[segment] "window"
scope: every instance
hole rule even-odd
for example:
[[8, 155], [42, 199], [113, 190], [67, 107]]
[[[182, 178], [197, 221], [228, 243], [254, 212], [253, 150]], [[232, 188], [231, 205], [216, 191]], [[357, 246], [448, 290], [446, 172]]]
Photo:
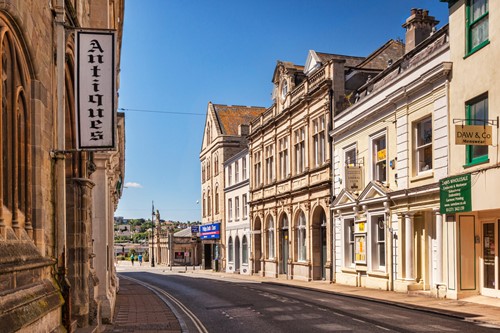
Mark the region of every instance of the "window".
[[325, 117], [321, 116], [313, 121], [313, 127], [314, 135], [313, 133], [314, 152], [315, 166], [319, 166], [323, 164], [325, 160]]
[[298, 261], [306, 261], [307, 257], [306, 234], [306, 220], [305, 216], [303, 212], [300, 212], [299, 218], [297, 224], [297, 238], [296, 236], [297, 241]]
[[209, 216], [212, 215], [211, 204], [211, 190], [209, 189], [207, 193], [207, 213]]
[[242, 263], [244, 264], [248, 264], [248, 243], [246, 235], [244, 235], [242, 241]]
[[[484, 126], [488, 118], [488, 95], [484, 95], [466, 104], [466, 116], [468, 125], [479, 125]], [[466, 164], [471, 165], [488, 161], [488, 146], [472, 145], [466, 145]]]
[[243, 157], [242, 160], [242, 180], [246, 180], [247, 178], [247, 170], [246, 157]]
[[466, 21], [467, 31], [467, 50], [468, 54], [472, 53], [488, 44], [489, 32], [488, 34], [489, 26], [489, 15], [488, 0], [468, 0], [466, 9], [467, 23]]
[[281, 94], [281, 98], [284, 99], [285, 99], [286, 96], [288, 92], [288, 84], [286, 80], [284, 80], [282, 81]]
[[202, 166], [202, 183], [204, 183], [206, 178], [205, 171], [205, 163], [203, 163]]
[[416, 147], [415, 152], [415, 160], [417, 173], [424, 172], [433, 169], [432, 146], [432, 117], [428, 117], [420, 121], [415, 124], [415, 143]]
[[248, 215], [247, 200], [247, 196], [245, 193], [242, 197], [243, 205], [243, 219], [246, 219]]
[[386, 157], [387, 159], [386, 148], [386, 138], [384, 134], [372, 139], [372, 150], [373, 172], [373, 180], [377, 180], [381, 182], [386, 182], [387, 178]]
[[206, 136], [207, 140], [207, 144], [210, 144], [211, 142], [211, 137], [210, 122], [208, 122], [207, 125]]
[[204, 218], [206, 215], [206, 197], [204, 193], [203, 195], [203, 200], [202, 204], [203, 216]]
[[355, 253], [354, 230], [355, 232], [354, 225], [354, 218], [345, 218], [344, 221], [344, 236], [345, 240], [344, 245], [344, 266], [349, 267], [353, 266], [355, 261]]
[[215, 200], [214, 204], [215, 206], [215, 214], [218, 214], [219, 212], [219, 199], [218, 186], [216, 186], [215, 195]]
[[218, 157], [217, 154], [214, 158], [214, 175], [216, 175], [219, 173], [218, 166], [219, 168], [218, 163]]
[[231, 221], [232, 221], [232, 199], [228, 199], [228, 220]]
[[274, 145], [271, 144], [265, 148], [265, 153], [266, 173], [266, 184], [270, 184], [273, 182], [274, 176]]
[[231, 186], [232, 184], [232, 169], [231, 165], [229, 165], [227, 170], [228, 174], [227, 176], [228, 178], [228, 186]]
[[239, 204], [239, 197], [235, 197], [235, 219], [238, 220], [239, 220], [239, 210], [240, 212], [239, 207], [240, 209]]
[[233, 251], [233, 241], [231, 236], [230, 235], [228, 242], [228, 260], [229, 262], [233, 262], [234, 258]]
[[238, 183], [239, 181], [239, 164], [237, 160], [235, 163], [235, 183]]
[[255, 182], [254, 183], [255, 187], [258, 187], [262, 185], [261, 182], [261, 159], [260, 161], [261, 156], [261, 152], [260, 151], [254, 153], [254, 178]]
[[345, 166], [356, 166], [357, 162], [356, 157], [356, 147], [349, 147], [351, 148], [347, 148], [344, 152], [344, 162]]
[[268, 217], [267, 230], [267, 242], [268, 246], [267, 257], [269, 259], [274, 259], [275, 254], [274, 241], [274, 221], [271, 215]]
[[207, 162], [207, 175], [206, 173], [207, 180], [211, 178], [211, 163], [209, 159]]
[[288, 178], [289, 173], [289, 169], [288, 148], [288, 137], [284, 137], [284, 138], [279, 139], [279, 175], [281, 180], [286, 179], [287, 176]]
[[299, 174], [303, 172], [305, 168], [305, 130], [306, 129], [302, 128], [295, 131], [295, 158], [296, 162], [295, 171], [296, 174]]
[[385, 220], [384, 216], [371, 216], [372, 226], [372, 269], [379, 270], [385, 270], [386, 260], [385, 237]]

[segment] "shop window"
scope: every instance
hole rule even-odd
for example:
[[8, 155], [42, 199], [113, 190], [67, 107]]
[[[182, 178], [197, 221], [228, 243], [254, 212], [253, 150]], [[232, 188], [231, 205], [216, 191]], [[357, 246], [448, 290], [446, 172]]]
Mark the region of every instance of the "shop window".
[[371, 229], [372, 235], [372, 252], [371, 250], [372, 268], [374, 270], [378, 270], [385, 271], [386, 262], [385, 231], [385, 220], [384, 216], [372, 216], [371, 219], [372, 225]]
[[244, 235], [242, 241], [242, 260], [243, 264], [248, 264], [248, 243], [246, 235]]
[[[488, 95], [483, 95], [471, 101], [466, 104], [466, 116], [468, 125], [478, 125], [483, 126], [487, 125], [488, 117]], [[466, 145], [466, 165], [472, 165], [480, 163], [488, 162], [488, 146], [470, 145]]]
[[345, 218], [344, 221], [344, 240], [345, 238], [344, 247], [344, 267], [350, 267], [354, 266], [355, 260], [355, 251], [354, 230], [355, 232], [354, 225], [354, 218]]
[[307, 254], [306, 233], [306, 220], [305, 216], [303, 212], [300, 212], [300, 213], [297, 224], [297, 232], [296, 230], [297, 235], [296, 239], [297, 245], [297, 249], [298, 261], [302, 261], [303, 262], [307, 260]]
[[231, 236], [230, 235], [228, 242], [228, 260], [229, 262], [233, 262], [234, 258], [233, 250], [233, 240]]
[[269, 259], [274, 259], [275, 255], [274, 232], [274, 221], [271, 215], [268, 217], [267, 230], [267, 242], [268, 246], [267, 257]]

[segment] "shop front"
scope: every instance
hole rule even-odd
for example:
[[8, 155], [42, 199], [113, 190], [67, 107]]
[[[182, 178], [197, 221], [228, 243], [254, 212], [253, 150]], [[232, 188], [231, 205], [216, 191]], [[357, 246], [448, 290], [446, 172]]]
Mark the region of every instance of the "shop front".
[[200, 237], [202, 244], [203, 251], [202, 260], [202, 267], [207, 270], [211, 269], [215, 271], [220, 271], [222, 268], [221, 257], [220, 228], [220, 222], [215, 223], [200, 225], [199, 229], [200, 233]]

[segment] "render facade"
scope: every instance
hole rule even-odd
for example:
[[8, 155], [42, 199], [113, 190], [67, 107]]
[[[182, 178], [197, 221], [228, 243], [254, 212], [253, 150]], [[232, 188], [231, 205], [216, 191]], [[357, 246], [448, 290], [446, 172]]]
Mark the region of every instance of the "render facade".
[[335, 281], [339, 283], [370, 288], [404, 292], [422, 290], [436, 294], [443, 281], [444, 257], [443, 217], [440, 212], [439, 180], [448, 176], [448, 92], [452, 66], [450, 60], [448, 25], [436, 32], [434, 28], [438, 22], [425, 10], [412, 9], [410, 16], [403, 26], [406, 31], [405, 55], [390, 60], [385, 69], [356, 90], [357, 97], [353, 105], [334, 116], [334, 125], [331, 133], [335, 158], [333, 162], [333, 196], [332, 212], [336, 233], [334, 250], [335, 256]]
[[[446, 269], [446, 284], [449, 297], [458, 298], [479, 294], [499, 298], [500, 294], [500, 257], [499, 253], [500, 225], [500, 202], [498, 198], [498, 186], [500, 182], [499, 155], [498, 146], [500, 142], [498, 134], [500, 110], [500, 88], [498, 84], [500, 77], [497, 68], [497, 62], [500, 57], [500, 3], [496, 1], [446, 1], [449, 5], [450, 51], [453, 64], [453, 78], [450, 83], [450, 176], [469, 178], [465, 183], [470, 189], [470, 196], [463, 201], [469, 209], [446, 214], [445, 226], [446, 250], [450, 255]], [[474, 136], [492, 135], [489, 142], [459, 142], [457, 138], [459, 133], [467, 133], [462, 127], [476, 124], [480, 129], [472, 132]]]
[[[101, 184], [91, 177], [96, 171], [96, 156], [90, 151], [76, 151], [75, 108], [75, 27], [116, 29], [116, 54], [115, 65], [119, 68], [124, 1], [66, 1], [62, 0], [40, 1], [8, 1], [0, 3], [0, 50], [2, 62], [0, 129], [2, 140], [0, 148], [0, 248], [2, 255], [0, 259], [0, 328], [2, 332], [25, 331], [42, 332], [73, 331], [78, 327], [96, 327], [102, 322], [101, 313], [109, 313], [114, 298], [113, 289], [101, 285], [113, 284], [113, 270], [101, 281], [102, 269], [112, 266], [112, 256], [104, 260], [112, 251], [97, 252], [97, 244], [93, 242], [93, 196], [98, 188], [113, 187], [117, 184]], [[110, 178], [111, 182], [122, 175], [123, 168], [118, 167], [108, 171], [115, 174]], [[117, 199], [119, 195], [99, 192], [104, 197]], [[96, 261], [109, 260], [103, 268], [95, 266]], [[108, 219], [112, 213], [110, 208], [103, 219]], [[120, 84], [117, 77], [115, 88]], [[118, 98], [115, 91], [112, 98]], [[109, 300], [111, 305], [103, 305]]]
[[224, 163], [225, 185], [224, 191], [225, 195], [225, 233], [226, 237], [225, 242], [227, 250], [227, 255], [226, 272], [243, 274], [247, 275], [251, 274], [251, 270], [252, 264], [249, 260], [251, 250], [250, 243], [251, 233], [250, 228], [249, 207], [248, 203], [249, 199], [249, 160], [248, 149], [244, 149], [229, 159]]

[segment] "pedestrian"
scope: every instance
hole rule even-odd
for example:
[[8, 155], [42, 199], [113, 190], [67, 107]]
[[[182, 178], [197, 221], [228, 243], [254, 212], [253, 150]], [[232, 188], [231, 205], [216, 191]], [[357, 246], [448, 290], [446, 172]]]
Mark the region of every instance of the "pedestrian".
[[134, 261], [135, 259], [133, 254], [132, 253], [130, 257], [132, 265], [134, 265]]
[[138, 260], [141, 267], [142, 266], [142, 262], [143, 258], [142, 254], [139, 254], [138, 256]]

